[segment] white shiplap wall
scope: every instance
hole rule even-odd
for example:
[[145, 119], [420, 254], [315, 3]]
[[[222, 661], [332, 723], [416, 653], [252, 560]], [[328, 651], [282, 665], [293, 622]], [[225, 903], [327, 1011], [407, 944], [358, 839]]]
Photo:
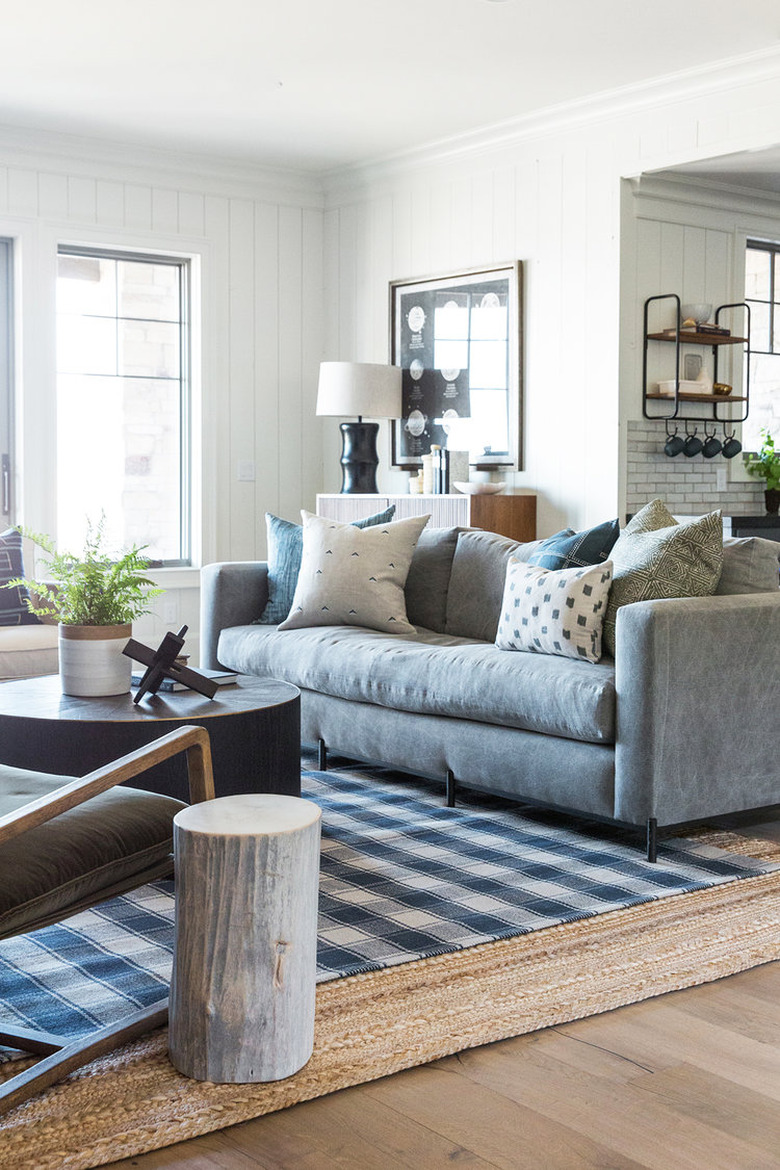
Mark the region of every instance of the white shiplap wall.
[[[321, 437], [313, 406], [322, 340], [323, 283], [322, 198], [317, 181], [255, 171], [228, 172], [206, 163], [197, 171], [158, 158], [77, 152], [68, 158], [49, 149], [33, 155], [0, 140], [0, 234], [15, 239], [19, 304], [16, 495], [18, 519], [37, 530], [54, 531], [55, 457], [53, 427], [44, 421], [54, 418], [54, 276], [58, 242], [81, 242], [194, 256], [202, 306], [195, 370], [199, 371], [195, 417], [194, 456], [201, 508], [196, 516], [195, 549], [198, 564], [220, 559], [252, 559], [265, 554], [265, 509], [296, 519], [301, 505], [312, 506], [321, 484]], [[142, 624], [140, 634], [151, 638], [163, 632], [163, 606], [176, 606], [176, 621], [189, 623], [188, 647], [197, 656], [198, 573], [194, 570], [162, 574], [168, 592], [157, 604], [155, 619]], [[256, 482], [238, 482], [238, 461], [255, 462]]]
[[[587, 522], [615, 510], [617, 471], [617, 401], [606, 402], [599, 413], [591, 408], [604, 378], [617, 381], [617, 331], [599, 331], [598, 362], [592, 360], [593, 336], [585, 306], [599, 305], [599, 317], [616, 321], [618, 300], [617, 262], [618, 188], [609, 182], [600, 145], [592, 148], [540, 152], [536, 146], [519, 157], [493, 161], [477, 158], [468, 167], [443, 165], [413, 176], [383, 176], [368, 193], [339, 189], [326, 214], [327, 282], [333, 291], [326, 331], [329, 356], [382, 362], [388, 358], [388, 284], [393, 279], [458, 270], [518, 258], [524, 262], [526, 425], [525, 470], [511, 477], [516, 485], [539, 489], [539, 529], [552, 531], [568, 523]], [[381, 486], [390, 491], [404, 491], [408, 477], [389, 470], [389, 439], [382, 444]], [[337, 490], [338, 448], [335, 433], [328, 435], [324, 490]], [[602, 231], [614, 240], [610, 251], [593, 264]], [[599, 450], [598, 475], [593, 475], [592, 453]]]
[[[688, 161], [780, 143], [780, 80], [777, 50], [707, 72], [681, 76], [673, 83], [657, 83], [527, 119], [388, 162], [332, 177], [327, 186], [326, 284], [331, 296], [326, 334], [330, 357], [382, 361], [387, 357], [387, 285], [390, 280], [517, 258], [525, 261], [525, 410], [526, 432], [525, 470], [513, 478], [516, 484], [539, 491], [539, 531], [544, 535], [567, 523], [579, 527], [625, 510], [627, 422], [641, 413], [636, 367], [636, 328], [639, 288], [652, 274], [637, 271], [638, 249], [657, 266], [651, 282], [681, 278], [680, 262], [691, 285], [709, 289], [734, 276], [728, 229], [690, 217], [640, 227], [621, 210], [621, 180]], [[336, 490], [338, 449], [333, 435], [326, 436], [325, 490]], [[405, 476], [388, 471], [386, 447], [380, 485], [390, 491], [404, 490]]]

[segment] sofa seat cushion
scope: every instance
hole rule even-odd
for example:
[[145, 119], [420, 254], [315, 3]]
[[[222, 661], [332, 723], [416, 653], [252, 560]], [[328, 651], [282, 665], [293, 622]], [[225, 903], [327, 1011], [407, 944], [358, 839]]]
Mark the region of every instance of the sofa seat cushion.
[[417, 628], [413, 634], [389, 635], [356, 627], [322, 627], [278, 632], [257, 626], [240, 626], [221, 631], [218, 656], [225, 667], [245, 673], [271, 676], [315, 692], [404, 711], [462, 718], [597, 743], [614, 742], [615, 706], [614, 665], [611, 660], [596, 664], [529, 653], [506, 653], [487, 643]]

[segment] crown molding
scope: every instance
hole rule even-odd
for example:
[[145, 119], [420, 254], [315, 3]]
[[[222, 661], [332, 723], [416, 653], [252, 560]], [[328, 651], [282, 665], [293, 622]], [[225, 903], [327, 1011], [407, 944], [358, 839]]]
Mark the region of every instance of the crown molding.
[[315, 172], [270, 166], [254, 161], [102, 138], [4, 125], [0, 124], [0, 163], [4, 165], [53, 171], [123, 182], [137, 182], [188, 190], [206, 195], [238, 196], [321, 208], [324, 200], [321, 176]]
[[688, 207], [699, 206], [721, 211], [735, 212], [756, 218], [769, 215], [776, 219], [780, 213], [780, 194], [768, 190], [728, 183], [688, 174], [648, 173], [626, 181], [636, 197], [678, 202]]
[[529, 141], [607, 123], [662, 107], [705, 98], [736, 88], [780, 79], [780, 48], [780, 44], [711, 64], [694, 67], [545, 108], [466, 133], [437, 140], [424, 145], [366, 162], [328, 171], [322, 175], [328, 203], [350, 190], [372, 182], [390, 179], [441, 164], [453, 163], [503, 151]]

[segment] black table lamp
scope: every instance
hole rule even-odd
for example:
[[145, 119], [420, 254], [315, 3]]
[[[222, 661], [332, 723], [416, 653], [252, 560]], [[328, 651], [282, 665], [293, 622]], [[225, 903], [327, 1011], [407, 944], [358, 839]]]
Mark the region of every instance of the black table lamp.
[[340, 423], [342, 439], [342, 493], [376, 494], [378, 490], [376, 475], [378, 460], [376, 444], [379, 426], [377, 422], [363, 423], [363, 415], [377, 419], [395, 419], [401, 417], [401, 400], [402, 373], [400, 367], [382, 364], [331, 361], [321, 363], [320, 368], [316, 414], [326, 416], [357, 416], [357, 422]]

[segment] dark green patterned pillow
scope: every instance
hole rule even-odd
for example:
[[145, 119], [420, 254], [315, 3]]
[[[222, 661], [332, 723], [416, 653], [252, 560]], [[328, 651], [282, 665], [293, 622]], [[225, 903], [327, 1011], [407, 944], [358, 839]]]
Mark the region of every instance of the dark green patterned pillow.
[[[263, 613], [254, 623], [274, 625], [281, 623], [289, 614], [300, 570], [303, 544], [302, 526], [282, 519], [270, 513], [266, 513], [267, 532], [268, 590], [269, 598]], [[356, 527], [364, 528], [391, 522], [395, 512], [395, 505], [391, 505], [383, 511], [353, 522]]]
[[722, 514], [719, 510], [692, 521], [678, 524], [661, 500], [653, 500], [634, 517], [622, 532], [609, 555], [613, 565], [613, 579], [603, 632], [604, 650], [614, 655], [617, 610], [624, 605], [652, 599], [706, 596], [714, 593], [720, 579], [723, 557]]

